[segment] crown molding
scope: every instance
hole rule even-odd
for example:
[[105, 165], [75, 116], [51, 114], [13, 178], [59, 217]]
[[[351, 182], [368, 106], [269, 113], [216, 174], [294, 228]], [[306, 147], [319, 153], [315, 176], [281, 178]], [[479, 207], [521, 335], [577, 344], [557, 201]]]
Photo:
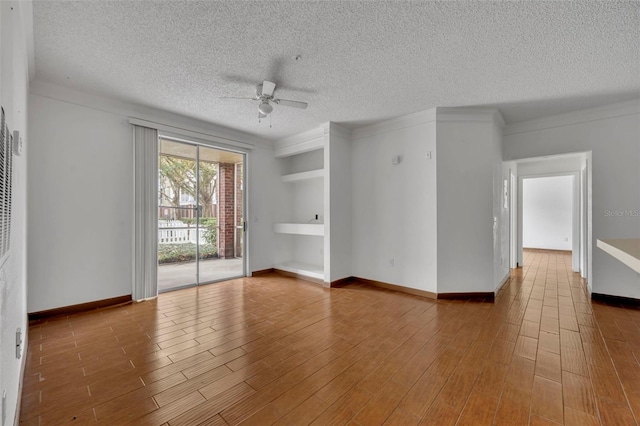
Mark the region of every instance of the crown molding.
[[320, 126], [273, 142], [275, 157], [285, 157], [324, 148], [325, 134], [328, 134], [330, 130], [330, 123], [328, 122]]
[[629, 115], [640, 114], [640, 98], [629, 101], [623, 102], [566, 113], [553, 116], [509, 124], [504, 128], [504, 136], [508, 135], [522, 133], [530, 132], [559, 127], [600, 120]]
[[36, 79], [31, 83], [29, 88], [30, 94], [89, 108], [117, 115], [166, 125], [175, 128], [183, 129], [210, 136], [247, 145], [266, 147], [272, 147], [271, 142], [246, 133], [190, 117], [154, 108], [124, 102], [109, 98], [96, 95]]
[[432, 108], [427, 110], [417, 112], [393, 118], [365, 126], [353, 129], [351, 133], [353, 139], [361, 139], [393, 131], [424, 124], [436, 121], [436, 108]]
[[383, 133], [389, 132], [432, 122], [493, 122], [501, 128], [505, 127], [505, 122], [500, 111], [496, 108], [450, 107], [437, 107], [426, 110], [394, 118], [358, 128], [353, 129], [351, 133], [354, 139], [360, 139]]

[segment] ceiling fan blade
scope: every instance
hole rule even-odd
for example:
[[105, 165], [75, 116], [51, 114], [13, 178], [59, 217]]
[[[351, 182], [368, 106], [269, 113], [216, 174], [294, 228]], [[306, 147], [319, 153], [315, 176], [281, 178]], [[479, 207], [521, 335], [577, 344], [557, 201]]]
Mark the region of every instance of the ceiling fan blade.
[[308, 105], [307, 103], [303, 102], [289, 100], [281, 99], [274, 99], [274, 100], [277, 104], [285, 106], [298, 108], [302, 109], [306, 109]]
[[262, 89], [262, 95], [269, 96], [273, 96], [273, 95], [276, 85], [275, 83], [266, 80], [263, 82]]
[[258, 100], [258, 98], [240, 97], [235, 97], [224, 96], [219, 98], [220, 99], [232, 99], [249, 100]]

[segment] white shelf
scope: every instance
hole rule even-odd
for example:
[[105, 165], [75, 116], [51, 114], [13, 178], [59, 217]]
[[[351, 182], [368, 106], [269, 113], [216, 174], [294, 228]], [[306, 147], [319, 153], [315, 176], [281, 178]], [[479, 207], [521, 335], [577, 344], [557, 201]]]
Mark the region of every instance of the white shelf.
[[324, 224], [308, 223], [275, 223], [274, 226], [274, 232], [279, 233], [286, 234], [307, 235], [324, 236]]
[[323, 178], [324, 176], [324, 169], [315, 170], [285, 175], [281, 177], [283, 182], [294, 182], [312, 179]]
[[597, 247], [598, 247], [640, 274], [640, 239], [597, 239]]
[[275, 265], [275, 269], [283, 270], [284, 271], [306, 276], [319, 279], [324, 280], [324, 268], [319, 265], [315, 265], [299, 262], [291, 261]]

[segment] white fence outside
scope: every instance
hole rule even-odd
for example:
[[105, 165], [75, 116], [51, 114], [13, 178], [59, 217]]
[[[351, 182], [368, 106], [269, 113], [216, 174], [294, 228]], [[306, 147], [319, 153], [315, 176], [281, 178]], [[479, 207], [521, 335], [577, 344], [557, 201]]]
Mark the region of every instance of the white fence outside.
[[179, 220], [168, 220], [160, 219], [158, 224], [159, 228], [176, 228], [185, 227], [188, 225], [183, 222]]
[[207, 230], [206, 228], [200, 228], [198, 233], [195, 227], [192, 227], [178, 220], [159, 220], [158, 231], [158, 244], [178, 244], [191, 243], [195, 244], [197, 242], [202, 245], [208, 243], [204, 237]]

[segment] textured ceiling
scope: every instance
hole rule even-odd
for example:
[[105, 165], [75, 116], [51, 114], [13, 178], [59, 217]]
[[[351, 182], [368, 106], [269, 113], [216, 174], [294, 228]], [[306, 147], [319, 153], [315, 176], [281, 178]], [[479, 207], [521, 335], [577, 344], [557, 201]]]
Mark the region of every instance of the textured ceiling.
[[[35, 78], [142, 105], [168, 110], [272, 139], [308, 130], [328, 120], [356, 126], [437, 106], [497, 106], [509, 123], [640, 97], [640, 3], [636, 1], [618, 2], [315, 2], [81, 1], [34, 1]], [[258, 124], [257, 107], [253, 101], [219, 99], [223, 96], [253, 96], [255, 84], [267, 79], [277, 82], [276, 97], [309, 102], [307, 111], [275, 106], [270, 129], [268, 119]]]

